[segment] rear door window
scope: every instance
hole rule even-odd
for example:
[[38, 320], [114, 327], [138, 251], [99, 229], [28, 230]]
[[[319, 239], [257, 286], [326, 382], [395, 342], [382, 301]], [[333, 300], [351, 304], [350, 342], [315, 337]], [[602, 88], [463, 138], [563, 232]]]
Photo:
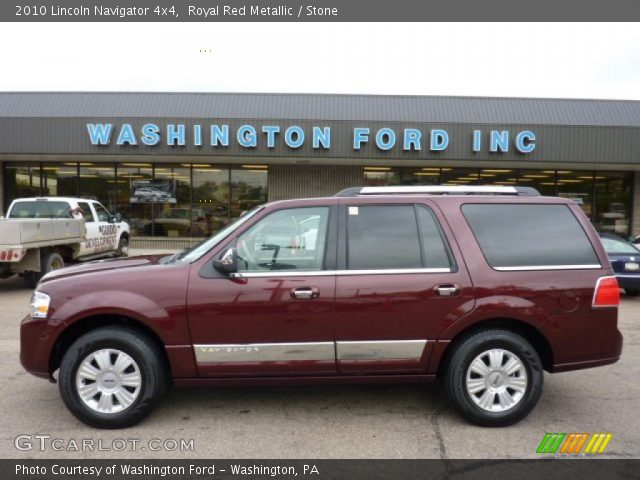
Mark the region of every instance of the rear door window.
[[463, 213], [472, 230], [487, 261], [492, 267], [503, 270], [532, 268], [537, 269], [566, 267], [599, 268], [600, 263], [594, 249], [580, 223], [567, 205], [527, 204], [467, 204], [462, 207]]
[[412, 204], [408, 205], [356, 205], [347, 206], [347, 269], [352, 270], [376, 270], [430, 268], [451, 268], [451, 253], [444, 240], [438, 223], [430, 209]]
[[416, 209], [420, 231], [422, 247], [425, 262], [424, 266], [428, 268], [449, 268], [454, 266], [454, 262], [452, 253], [439, 224], [433, 212], [425, 206], [419, 205]]
[[93, 213], [90, 207], [88, 202], [79, 202], [78, 205], [82, 211], [83, 218], [85, 221], [90, 223], [95, 221]]

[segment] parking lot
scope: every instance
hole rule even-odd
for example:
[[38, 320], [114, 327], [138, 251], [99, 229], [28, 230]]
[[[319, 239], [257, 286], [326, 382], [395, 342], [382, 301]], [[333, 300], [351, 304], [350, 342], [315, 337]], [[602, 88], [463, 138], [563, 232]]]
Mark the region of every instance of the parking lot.
[[[58, 393], [57, 386], [27, 374], [19, 364], [19, 322], [26, 312], [31, 292], [19, 278], [0, 280], [0, 423], [0, 458], [7, 458], [422, 458], [532, 458], [545, 432], [610, 432], [614, 435], [606, 453], [611, 457], [640, 457], [640, 298], [622, 298], [620, 327], [625, 339], [622, 360], [614, 365], [588, 370], [545, 376], [544, 393], [538, 406], [530, 416], [515, 426], [499, 429], [488, 429], [467, 425], [447, 404], [436, 388], [422, 385], [305, 387], [173, 390], [168, 397], [142, 424], [126, 430], [108, 431], [91, 429], [78, 421], [67, 411]], [[40, 441], [32, 441], [33, 449], [16, 449], [15, 440], [21, 434], [33, 439], [36, 434], [49, 435], [62, 450], [40, 449]], [[95, 451], [77, 452], [72, 445], [88, 439], [95, 442]], [[174, 440], [192, 440], [192, 448], [182, 451], [174, 449]], [[170, 451], [157, 451], [149, 447], [163, 445]], [[118, 451], [123, 444], [132, 445], [131, 440], [137, 447]]]

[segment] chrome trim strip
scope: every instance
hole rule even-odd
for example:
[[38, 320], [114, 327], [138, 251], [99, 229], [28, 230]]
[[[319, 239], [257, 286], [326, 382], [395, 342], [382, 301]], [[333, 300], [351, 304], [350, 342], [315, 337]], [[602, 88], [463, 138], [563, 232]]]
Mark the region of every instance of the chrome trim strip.
[[195, 355], [197, 363], [223, 363], [268, 362], [307, 361], [335, 361], [335, 349], [334, 342], [315, 342], [313, 343], [265, 343], [243, 344], [203, 344], [193, 345]]
[[640, 277], [640, 272], [639, 270], [637, 274], [614, 274], [615, 277], [626, 278], [634, 278], [639, 279]]
[[362, 275], [378, 275], [401, 274], [441, 273], [451, 273], [451, 268], [413, 268], [411, 269], [383, 269], [361, 270], [330, 270], [308, 271], [275, 271], [253, 272], [235, 272], [230, 274], [230, 278], [248, 278], [271, 277], [287, 277], [310, 276], [339, 276]]
[[501, 271], [530, 271], [553, 270], [573, 270], [596, 269], [600, 269], [603, 267], [598, 264], [589, 264], [587, 265], [556, 265], [534, 266], [527, 266], [505, 267], [492, 267], [496, 270]]
[[419, 360], [422, 356], [428, 340], [394, 340], [392, 341], [340, 341], [336, 342], [336, 356], [338, 361], [345, 360], [383, 360], [388, 359]]

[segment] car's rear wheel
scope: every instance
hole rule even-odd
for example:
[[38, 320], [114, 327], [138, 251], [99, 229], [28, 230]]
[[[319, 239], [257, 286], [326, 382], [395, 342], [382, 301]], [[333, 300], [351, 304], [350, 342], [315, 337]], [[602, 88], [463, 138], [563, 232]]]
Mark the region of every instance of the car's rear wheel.
[[519, 421], [529, 414], [539, 400], [543, 384], [543, 368], [537, 352], [525, 338], [508, 330], [493, 329], [480, 331], [466, 338], [454, 346], [444, 377], [446, 391], [449, 398], [464, 417], [471, 422], [482, 426], [495, 427], [510, 425]]
[[167, 378], [162, 355], [155, 343], [146, 335], [133, 329], [121, 327], [105, 327], [87, 333], [74, 342], [65, 353], [60, 366], [59, 386], [62, 397], [67, 407], [78, 419], [91, 426], [101, 428], [123, 428], [139, 422], [151, 411], [166, 389]]

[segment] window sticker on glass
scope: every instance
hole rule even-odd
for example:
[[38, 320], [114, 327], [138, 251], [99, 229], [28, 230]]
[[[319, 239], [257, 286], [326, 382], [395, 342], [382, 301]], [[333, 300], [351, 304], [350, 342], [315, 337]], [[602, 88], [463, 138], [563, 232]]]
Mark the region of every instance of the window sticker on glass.
[[354, 215], [354, 216], [359, 214], [359, 211], [357, 206], [350, 206], [348, 209], [348, 214], [350, 215]]

